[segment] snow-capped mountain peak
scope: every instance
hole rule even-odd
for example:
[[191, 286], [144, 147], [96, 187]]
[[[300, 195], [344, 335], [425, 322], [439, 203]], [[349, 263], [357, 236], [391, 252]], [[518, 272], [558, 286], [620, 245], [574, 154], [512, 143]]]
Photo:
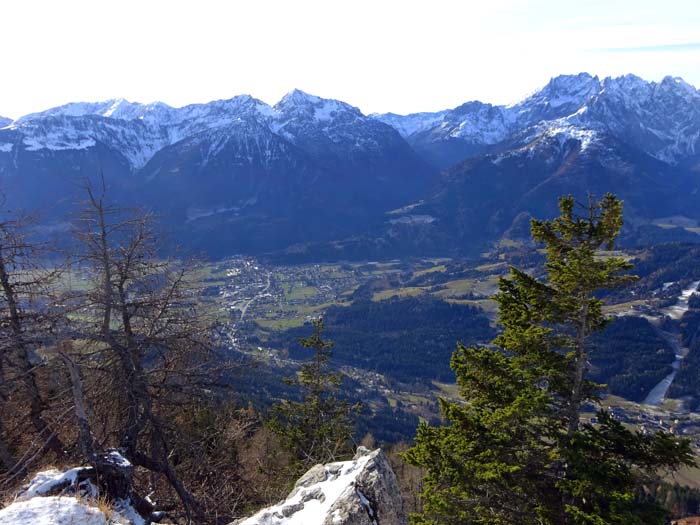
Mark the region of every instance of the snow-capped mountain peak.
[[[574, 113], [594, 94], [601, 88], [599, 79], [586, 73], [575, 75], [563, 75], [553, 78], [542, 88], [515, 104], [496, 106], [477, 101], [468, 102], [453, 109], [432, 113], [419, 113], [403, 116], [393, 114], [375, 115], [373, 117], [395, 127], [411, 143], [411, 137], [421, 137], [416, 140], [433, 142], [459, 140], [473, 147], [497, 144], [539, 122], [562, 118]], [[450, 155], [448, 162], [457, 160]]]
[[307, 93], [298, 89], [295, 89], [287, 94], [273, 107], [283, 121], [288, 116], [298, 116], [309, 117], [318, 122], [327, 122], [332, 120], [343, 113], [349, 113], [356, 117], [361, 117], [363, 116], [359, 109], [344, 102], [332, 99], [326, 99], [313, 95]]
[[516, 109], [538, 106], [547, 106], [553, 110], [556, 110], [563, 107], [573, 107], [578, 108], [589, 98], [600, 90], [600, 82], [598, 78], [586, 73], [581, 73], [577, 75], [561, 75], [553, 78], [542, 88], [520, 102], [509, 107], [518, 110]]
[[98, 116], [117, 119], [130, 120], [141, 117], [143, 113], [158, 107], [172, 108], [161, 103], [155, 103], [146, 105], [138, 103], [132, 103], [122, 98], [96, 102], [78, 102], [70, 103], [40, 112], [33, 113], [23, 116], [16, 121], [17, 124], [49, 117], [75, 117]]
[[102, 114], [102, 116], [107, 117], [111, 117], [118, 111], [120, 107], [130, 104], [126, 99], [120, 98], [121, 99], [116, 99], [109, 109]]
[[294, 89], [284, 97], [273, 107], [247, 94], [221, 100], [175, 108], [161, 102], [146, 104], [131, 102], [122, 98], [96, 102], [71, 103], [44, 111], [27, 115], [13, 123], [11, 129], [22, 138], [3, 141], [3, 153], [19, 142], [32, 151], [45, 149], [55, 151], [89, 149], [100, 143], [122, 154], [133, 169], [141, 169], [159, 151], [183, 140], [198, 137], [208, 141], [216, 134], [215, 142], [223, 144], [229, 135], [252, 134], [276, 134], [295, 144], [328, 141], [335, 143], [351, 143], [359, 147], [371, 146], [377, 142], [367, 133], [368, 129], [357, 123], [368, 122], [375, 127], [378, 123], [364, 116], [359, 109], [338, 100], [326, 99]]
[[[587, 73], [555, 76], [540, 89], [513, 105], [495, 105], [472, 100], [451, 110], [402, 116], [390, 113], [365, 117], [359, 109], [342, 101], [327, 99], [294, 89], [272, 107], [250, 95], [175, 108], [161, 102], [144, 104], [120, 98], [97, 102], [76, 102], [24, 116], [15, 121], [0, 118], [0, 129], [15, 134], [3, 137], [1, 152], [6, 153], [22, 146], [32, 150], [78, 150], [90, 148], [100, 143], [122, 154], [134, 170], [141, 168], [161, 149], [204, 133], [227, 134], [258, 133], [279, 135], [286, 141], [309, 148], [332, 144], [372, 149], [378, 137], [393, 128], [420, 152], [439, 152], [429, 160], [442, 167], [500, 145], [510, 145], [538, 130], [563, 129], [570, 136], [586, 136], [587, 130], [610, 133], [659, 159], [673, 163], [684, 157], [700, 154], [700, 91], [678, 77], [667, 77], [659, 82], [648, 82], [635, 75], [601, 79]], [[572, 131], [572, 127], [581, 128], [581, 133]], [[543, 124], [555, 122], [554, 128]]]
[[700, 94], [700, 90], [698, 90], [693, 86], [685, 81], [680, 77], [667, 76], [660, 82], [660, 87], [672, 89], [676, 89], [690, 96], [697, 96]]
[[[660, 82], [650, 82], [631, 74], [619, 77], [608, 77], [602, 80], [587, 73], [574, 75], [561, 75], [553, 78], [544, 86], [519, 102], [505, 106], [495, 106], [478, 102], [470, 102], [453, 109], [434, 113], [419, 113], [403, 116], [393, 114], [373, 115], [379, 120], [391, 125], [419, 150], [436, 150], [436, 143], [443, 143], [446, 154], [432, 159], [437, 165], [445, 166], [494, 145], [532, 135], [528, 130], [562, 129], [568, 131], [562, 135], [587, 137], [591, 130], [609, 133], [661, 160], [672, 163], [685, 156], [700, 154], [700, 92], [680, 78], [667, 76]], [[556, 121], [553, 128], [541, 124]], [[581, 133], [572, 131], [572, 127], [579, 127]]]
[[308, 93], [295, 87], [294, 89], [284, 95], [276, 105], [278, 106], [299, 105], [311, 104], [318, 103], [322, 99], [319, 97]]

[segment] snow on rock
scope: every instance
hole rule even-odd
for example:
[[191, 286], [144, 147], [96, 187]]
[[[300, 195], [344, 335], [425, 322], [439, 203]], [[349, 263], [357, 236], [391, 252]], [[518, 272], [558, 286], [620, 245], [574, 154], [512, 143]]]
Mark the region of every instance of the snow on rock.
[[89, 505], [73, 497], [58, 496], [38, 497], [23, 501], [17, 501], [0, 511], [0, 525], [109, 525], [129, 522], [108, 518], [100, 509]]
[[353, 460], [316, 465], [300, 478], [286, 500], [265, 509], [246, 519], [238, 520], [230, 525], [402, 525], [406, 523], [401, 497], [396, 479], [386, 457], [379, 448], [372, 452], [361, 446]]
[[106, 453], [105, 459], [106, 459], [117, 467], [126, 468], [132, 467], [131, 462], [124, 457], [119, 451], [115, 450], [111, 450]]
[[36, 151], [42, 149], [46, 149], [54, 151], [67, 150], [77, 150], [86, 149], [95, 146], [96, 142], [92, 137], [85, 137], [82, 133], [75, 130], [62, 130], [58, 132], [50, 131], [32, 136], [26, 136], [23, 142], [27, 151]]
[[581, 151], [588, 149], [595, 141], [599, 139], [599, 134], [594, 130], [575, 126], [570, 124], [564, 119], [558, 119], [557, 121], [545, 122], [533, 128], [534, 133], [527, 142], [540, 135], [553, 138], [558, 141], [560, 146], [570, 140], [574, 140], [579, 142]]
[[[13, 503], [0, 511], [0, 525], [137, 525], [146, 525], [129, 500], [117, 500], [107, 514], [98, 508], [96, 500], [100, 492], [92, 480], [94, 476], [94, 468], [88, 466], [72, 468], [64, 471], [52, 469], [37, 473], [21, 490]], [[127, 469], [132, 466], [118, 451], [108, 451], [104, 457], [115, 465]]]
[[90, 467], [76, 467], [63, 472], [53, 469], [37, 473], [27, 486], [25, 486], [18, 496], [18, 500], [24, 501], [39, 496], [44, 496], [56, 493], [72, 487], [76, 487], [82, 475], [91, 470]]

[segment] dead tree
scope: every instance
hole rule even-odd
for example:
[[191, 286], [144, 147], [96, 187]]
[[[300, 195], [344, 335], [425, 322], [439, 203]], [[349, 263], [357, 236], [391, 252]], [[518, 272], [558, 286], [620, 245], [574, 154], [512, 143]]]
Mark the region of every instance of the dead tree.
[[41, 267], [41, 259], [44, 254], [38, 245], [29, 241], [26, 232], [27, 228], [23, 220], [15, 219], [0, 222], [0, 412], [7, 415], [0, 424], [0, 472], [4, 472], [4, 483], [25, 472], [32, 462], [38, 461], [46, 451], [51, 451], [59, 456], [65, 453], [65, 446], [59, 437], [56, 425], [47, 417], [48, 409], [47, 394], [40, 383], [39, 372], [46, 367], [47, 360], [39, 355], [38, 349], [50, 342], [52, 327], [56, 320], [52, 307], [53, 300], [52, 287], [60, 273], [57, 269], [47, 270]]
[[82, 248], [79, 258], [80, 268], [91, 276], [91, 284], [81, 303], [80, 337], [84, 344], [80, 352], [73, 351], [73, 356], [83, 369], [98, 380], [90, 402], [93, 411], [116, 419], [111, 430], [115, 444], [132, 464], [162, 476], [178, 496], [188, 522], [202, 517], [202, 508], [176, 471], [172, 442], [178, 428], [167, 417], [175, 413], [178, 403], [188, 402], [197, 395], [204, 395], [218, 385], [211, 363], [207, 329], [196, 309], [196, 296], [187, 277], [187, 268], [158, 258], [150, 218], [146, 215], [123, 210], [107, 205], [103, 187], [100, 193], [88, 186], [88, 202], [80, 220], [77, 236]]
[[160, 518], [160, 514], [154, 512], [155, 508], [153, 504], [145, 498], [140, 497], [133, 487], [133, 479], [134, 469], [132, 464], [123, 457], [120, 450], [110, 449], [102, 449], [95, 439], [91, 427], [80, 369], [73, 357], [74, 351], [70, 341], [65, 340], [58, 347], [57, 352], [69, 374], [74, 411], [78, 426], [78, 444], [85, 460], [90, 464], [91, 468], [86, 471], [86, 476], [102, 489], [103, 493], [114, 501], [122, 500], [131, 502], [139, 513], [150, 522]]

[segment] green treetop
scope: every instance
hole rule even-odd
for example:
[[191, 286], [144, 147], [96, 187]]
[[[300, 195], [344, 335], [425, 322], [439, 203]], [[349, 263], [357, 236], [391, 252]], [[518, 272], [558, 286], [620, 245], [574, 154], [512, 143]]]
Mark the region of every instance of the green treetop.
[[663, 512], [651, 502], [641, 503], [635, 497], [646, 479], [655, 476], [659, 469], [694, 463], [688, 442], [665, 433], [647, 434], [627, 429], [603, 410], [598, 412], [595, 424], [581, 422], [581, 409], [585, 403], [595, 403], [601, 387], [585, 380], [588, 369], [589, 335], [606, 325], [602, 301], [594, 295], [602, 289], [620, 286], [634, 278], [625, 273], [631, 266], [621, 257], [601, 256], [599, 249], [611, 249], [622, 225], [622, 202], [609, 194], [599, 201], [591, 199], [577, 211], [573, 197], [560, 199], [560, 216], [552, 221], [532, 220], [532, 237], [546, 246], [546, 280], [539, 280], [513, 267], [509, 278], [500, 278], [497, 299], [502, 332], [489, 347], [468, 347], [458, 344], [451, 362], [463, 400], [458, 402], [439, 401], [447, 426], [419, 425], [415, 446], [405, 454], [408, 462], [428, 469], [424, 480], [423, 513], [413, 517], [416, 524], [557, 524], [623, 525], [664, 523]]

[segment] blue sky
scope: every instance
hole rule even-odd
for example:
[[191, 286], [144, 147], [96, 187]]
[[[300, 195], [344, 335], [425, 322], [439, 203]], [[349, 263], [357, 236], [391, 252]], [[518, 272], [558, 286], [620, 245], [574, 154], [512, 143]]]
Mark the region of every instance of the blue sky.
[[679, 76], [700, 88], [700, 0], [433, 0], [429, 1], [395, 0], [201, 0], [188, 2], [157, 0], [25, 0], [0, 3], [0, 32], [4, 46], [0, 58], [0, 115], [14, 117], [70, 101], [121, 98], [142, 102], [158, 100], [177, 106], [249, 93], [271, 104], [295, 87], [320, 96], [341, 99], [361, 108], [365, 113], [390, 111], [401, 113], [438, 110], [476, 99], [496, 103], [513, 102], [547, 82], [553, 75], [585, 71], [602, 77], [633, 73], [653, 81], [666, 75]]

